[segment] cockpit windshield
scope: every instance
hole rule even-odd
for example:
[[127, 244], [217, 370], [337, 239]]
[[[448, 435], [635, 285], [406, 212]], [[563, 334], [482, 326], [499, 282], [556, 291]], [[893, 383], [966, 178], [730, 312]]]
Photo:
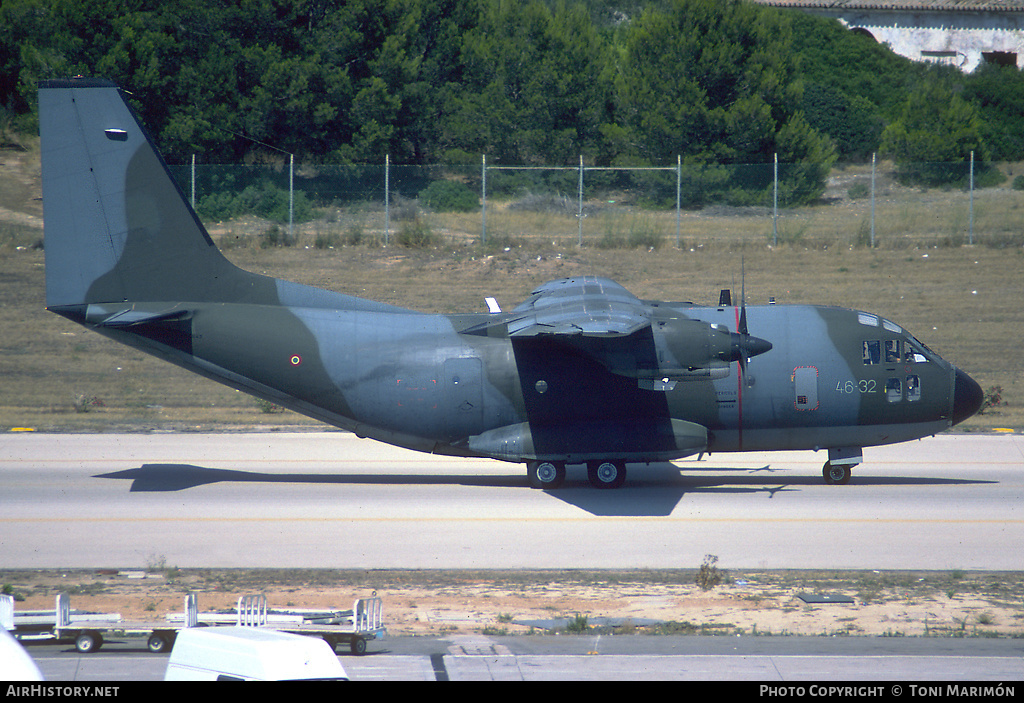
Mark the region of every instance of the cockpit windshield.
[[924, 344], [908, 333], [905, 342], [906, 346], [905, 359], [908, 363], [914, 362], [919, 363], [931, 360], [937, 355]]
[[[875, 328], [876, 332], [861, 342], [861, 352], [864, 365], [925, 363], [939, 358], [934, 352], [898, 325], [888, 320], [866, 313], [858, 313], [858, 320], [863, 326]], [[898, 338], [885, 339], [885, 332], [896, 334]]]

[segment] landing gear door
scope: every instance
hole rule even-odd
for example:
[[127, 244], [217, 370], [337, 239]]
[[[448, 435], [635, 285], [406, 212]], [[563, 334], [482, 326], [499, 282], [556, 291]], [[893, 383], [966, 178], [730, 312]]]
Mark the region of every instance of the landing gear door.
[[818, 392], [818, 368], [811, 366], [795, 367], [792, 378], [794, 385], [794, 408], [799, 411], [814, 411], [819, 407]]

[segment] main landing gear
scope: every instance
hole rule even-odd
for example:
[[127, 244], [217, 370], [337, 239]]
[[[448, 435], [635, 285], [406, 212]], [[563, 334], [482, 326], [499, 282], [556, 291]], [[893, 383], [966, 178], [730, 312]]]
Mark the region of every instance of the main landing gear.
[[546, 490], [559, 488], [564, 483], [565, 477], [565, 466], [564, 462], [560, 462], [542, 461], [543, 462], [532, 461], [527, 464], [527, 474], [529, 485], [533, 488], [544, 489]]
[[600, 462], [591, 462], [587, 464], [588, 480], [593, 487], [601, 489], [612, 489], [621, 487], [625, 481], [626, 475], [626, 468], [624, 462], [602, 461]]
[[[566, 472], [564, 462], [550, 461], [532, 461], [527, 464], [527, 474], [529, 485], [534, 488], [547, 490], [559, 488], [564, 483]], [[622, 486], [626, 478], [626, 470], [625, 461], [607, 461], [588, 462], [587, 467], [588, 480], [594, 488], [603, 489], [614, 489]]]
[[823, 467], [823, 476], [826, 483], [830, 485], [845, 485], [850, 481], [854, 464], [833, 464], [830, 462], [826, 462]]

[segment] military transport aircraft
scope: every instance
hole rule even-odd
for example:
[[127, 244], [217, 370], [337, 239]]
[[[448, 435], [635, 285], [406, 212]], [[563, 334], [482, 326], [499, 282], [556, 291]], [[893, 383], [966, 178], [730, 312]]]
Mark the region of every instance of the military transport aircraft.
[[734, 304], [725, 290], [716, 306], [640, 300], [611, 280], [587, 276], [544, 283], [515, 309], [455, 315], [426, 314], [246, 272], [234, 266], [219, 252], [116, 85], [97, 79], [44, 80], [39, 91], [45, 237], [47, 308], [102, 334], [227, 385], [363, 436], [423, 452], [526, 462], [529, 485], [550, 490], [563, 484], [566, 464], [586, 464], [591, 485], [601, 489], [622, 486], [628, 462], [666, 461], [706, 452], [828, 449], [823, 475], [827, 483], [847, 483], [866, 446], [900, 442], [940, 432], [977, 412], [983, 399], [979, 385], [896, 324], [873, 314], [834, 307]]

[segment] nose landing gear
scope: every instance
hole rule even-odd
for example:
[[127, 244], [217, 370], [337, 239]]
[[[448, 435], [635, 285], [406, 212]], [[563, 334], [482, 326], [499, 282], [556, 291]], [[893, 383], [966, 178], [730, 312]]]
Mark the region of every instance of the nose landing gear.
[[851, 480], [853, 464], [833, 464], [830, 462], [826, 462], [823, 467], [823, 476], [826, 483], [830, 485], [845, 485]]

